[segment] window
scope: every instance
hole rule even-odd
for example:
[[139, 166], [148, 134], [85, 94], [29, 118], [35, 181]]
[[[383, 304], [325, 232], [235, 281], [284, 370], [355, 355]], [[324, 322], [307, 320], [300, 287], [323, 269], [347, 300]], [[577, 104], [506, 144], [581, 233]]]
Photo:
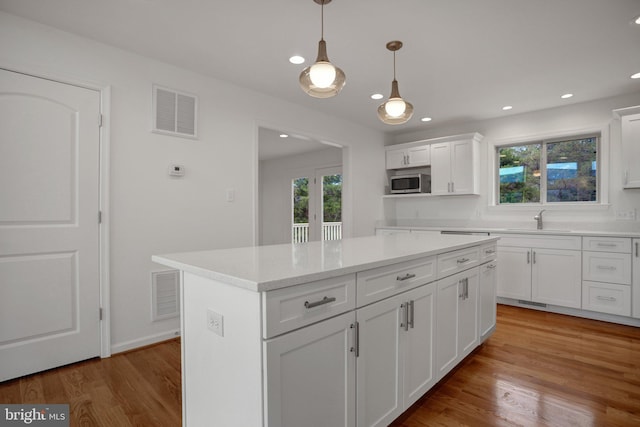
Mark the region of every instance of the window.
[[566, 138], [559, 140], [540, 141], [511, 146], [501, 146], [496, 148], [498, 159], [498, 199], [500, 205], [514, 204], [535, 203], [599, 202], [599, 193], [598, 164], [599, 158], [599, 135], [588, 135], [590, 136]]

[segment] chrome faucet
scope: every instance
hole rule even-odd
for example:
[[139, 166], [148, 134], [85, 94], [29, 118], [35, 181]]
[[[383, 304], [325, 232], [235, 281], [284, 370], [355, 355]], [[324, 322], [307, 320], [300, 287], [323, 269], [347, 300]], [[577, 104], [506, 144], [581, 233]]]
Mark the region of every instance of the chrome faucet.
[[535, 215], [533, 219], [537, 221], [537, 228], [538, 230], [542, 230], [543, 228], [543, 217], [542, 215], [545, 210], [546, 209], [542, 209], [537, 215]]

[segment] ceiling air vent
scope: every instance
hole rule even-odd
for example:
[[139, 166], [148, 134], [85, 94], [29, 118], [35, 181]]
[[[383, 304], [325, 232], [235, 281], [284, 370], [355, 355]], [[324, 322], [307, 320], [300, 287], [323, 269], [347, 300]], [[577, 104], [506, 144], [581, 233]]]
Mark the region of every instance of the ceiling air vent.
[[153, 86], [153, 132], [189, 138], [197, 138], [197, 96], [154, 85]]

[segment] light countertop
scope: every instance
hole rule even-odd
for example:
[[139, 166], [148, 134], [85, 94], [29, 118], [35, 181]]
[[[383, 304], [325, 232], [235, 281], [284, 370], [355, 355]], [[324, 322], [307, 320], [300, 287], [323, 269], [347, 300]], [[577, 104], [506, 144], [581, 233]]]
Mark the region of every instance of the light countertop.
[[432, 235], [406, 234], [404, 235], [374, 236], [319, 242], [311, 242], [299, 244], [288, 244], [199, 251], [153, 256], [152, 260], [157, 263], [201, 276], [258, 292], [271, 290], [355, 272], [451, 251], [479, 244], [496, 241], [499, 237], [459, 235]]
[[408, 229], [420, 231], [439, 231], [466, 232], [484, 232], [497, 235], [504, 234], [528, 234], [588, 236], [640, 238], [640, 231], [615, 231], [578, 229], [574, 230], [549, 227], [538, 230], [534, 226], [530, 228], [519, 228], [515, 227], [511, 228], [507, 227], [503, 228], [497, 227], [481, 227], [470, 226], [466, 227], [432, 226], [428, 227], [418, 226], [378, 226], [379, 229], [395, 229], [404, 230]]

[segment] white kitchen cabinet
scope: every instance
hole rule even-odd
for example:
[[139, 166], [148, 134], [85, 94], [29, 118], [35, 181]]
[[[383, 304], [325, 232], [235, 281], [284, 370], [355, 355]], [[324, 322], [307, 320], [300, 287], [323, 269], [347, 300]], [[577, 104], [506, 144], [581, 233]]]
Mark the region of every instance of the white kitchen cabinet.
[[582, 287], [581, 276], [581, 251], [548, 249], [544, 248], [532, 248], [531, 264], [532, 274], [531, 301], [573, 308], [581, 308], [581, 291]]
[[436, 372], [438, 380], [448, 373], [456, 364], [470, 353], [478, 345], [478, 325], [477, 321], [478, 301], [479, 271], [478, 266], [443, 279], [436, 282], [437, 288], [436, 338]]
[[633, 256], [632, 279], [632, 287], [631, 291], [632, 295], [632, 316], [636, 318], [640, 318], [640, 239], [633, 239]]
[[479, 301], [478, 305], [479, 313], [479, 334], [481, 343], [492, 334], [495, 329], [496, 323], [496, 300], [497, 268], [497, 260], [493, 260], [480, 266], [479, 289]]
[[427, 391], [435, 382], [433, 363], [435, 312], [435, 282], [380, 301], [357, 310], [359, 348], [357, 362], [357, 424], [361, 427], [386, 426], [390, 423]]
[[640, 162], [640, 116], [639, 107], [631, 107], [626, 109], [615, 110], [615, 113], [620, 117], [621, 127], [622, 158], [623, 162], [623, 188], [640, 188], [640, 168], [637, 167]]
[[355, 426], [356, 368], [356, 358], [352, 350], [354, 339], [355, 312], [350, 312], [269, 340], [264, 342], [265, 366], [264, 374], [266, 391], [265, 417], [269, 426], [307, 426], [311, 427], [338, 426]]
[[581, 237], [567, 236], [541, 235], [503, 235], [498, 244], [498, 258], [501, 266], [498, 273], [497, 296], [514, 299], [575, 308], [581, 308], [582, 303], [581, 250]]
[[430, 145], [425, 145], [409, 146], [403, 145], [402, 147], [396, 148], [388, 148], [386, 151], [386, 169], [399, 169], [428, 166], [431, 164]]
[[479, 194], [478, 183], [478, 140], [474, 138], [472, 139], [467, 139], [435, 143], [431, 147], [432, 164], [431, 169], [431, 177], [432, 195]]
[[583, 236], [582, 309], [598, 312], [626, 316], [630, 316], [632, 312], [632, 243], [632, 238], [610, 237], [595, 237]]
[[529, 301], [531, 300], [531, 268], [530, 264], [531, 260], [530, 248], [521, 247], [501, 246], [499, 244], [498, 253], [500, 265], [498, 272], [497, 295], [501, 297]]

